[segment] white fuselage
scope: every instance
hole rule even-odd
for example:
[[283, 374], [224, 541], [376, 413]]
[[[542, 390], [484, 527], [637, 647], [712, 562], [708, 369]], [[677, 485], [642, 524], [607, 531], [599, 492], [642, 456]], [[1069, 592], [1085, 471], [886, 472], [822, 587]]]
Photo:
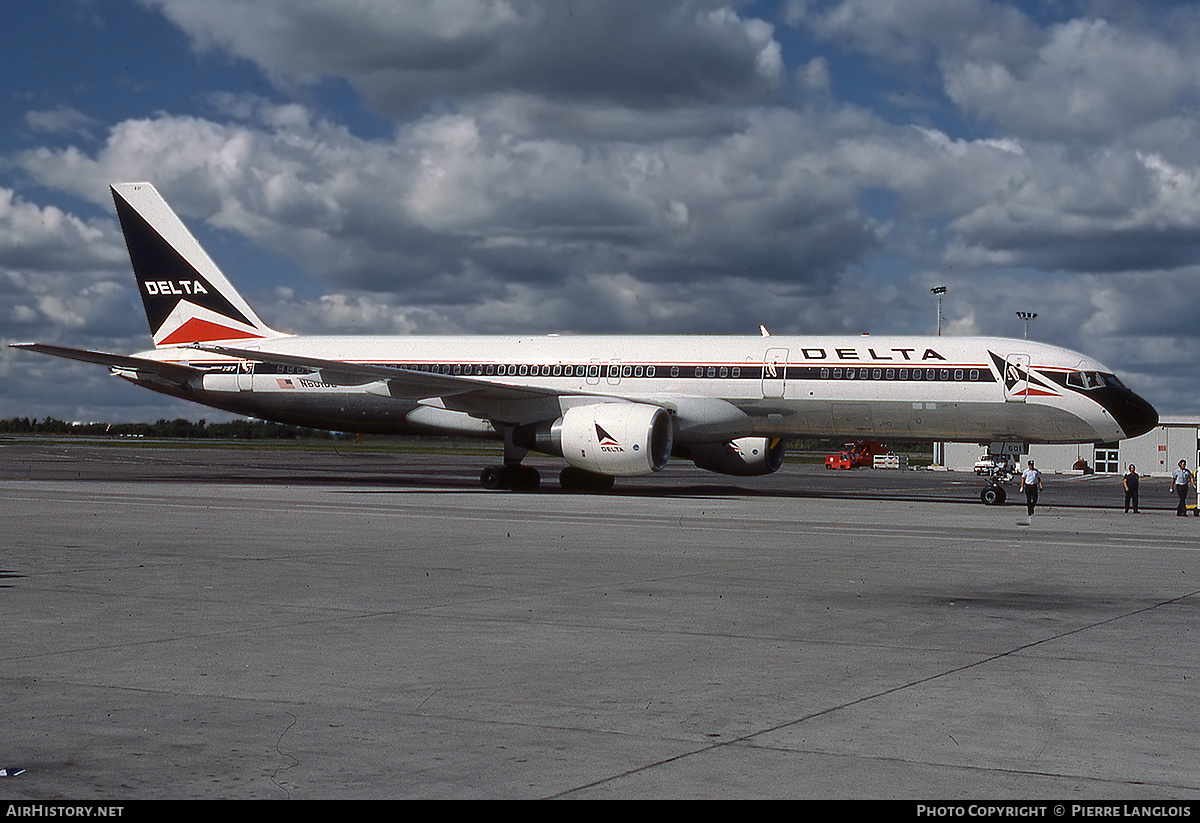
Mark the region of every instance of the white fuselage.
[[[321, 370], [269, 362], [254, 363], [186, 348], [159, 348], [137, 356], [205, 368], [203, 379], [184, 392], [124, 373], [141, 384], [219, 408], [285, 423], [354, 432], [443, 432], [495, 437], [503, 426], [552, 420], [574, 405], [627, 400], [664, 407], [674, 414], [676, 443], [710, 442], [746, 436], [870, 439], [1054, 442], [1108, 442], [1130, 436], [1130, 422], [1113, 410], [1113, 387], [1077, 390], [1068, 385], [1067, 375], [1080, 372], [1112, 375], [1101, 364], [1076, 352], [1036, 342], [998, 338], [896, 337], [549, 336], [545, 337], [293, 337], [241, 343], [241, 347], [277, 354], [389, 367], [468, 378], [480, 385], [549, 389], [545, 396], [476, 402], [471, 391], [397, 394], [385, 380], [350, 379]], [[1150, 407], [1122, 386], [1128, 396]]]

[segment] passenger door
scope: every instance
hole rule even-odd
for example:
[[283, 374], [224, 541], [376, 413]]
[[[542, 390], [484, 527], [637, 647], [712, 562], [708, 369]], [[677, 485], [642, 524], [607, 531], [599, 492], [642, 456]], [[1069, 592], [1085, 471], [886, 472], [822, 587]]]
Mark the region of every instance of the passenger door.
[[786, 368], [788, 356], [788, 348], [768, 348], [764, 355], [762, 378], [762, 393], [764, 398], [784, 398], [786, 387]]
[[1005, 401], [1013, 402], [1026, 402], [1029, 383], [1029, 375], [1030, 357], [1026, 354], [1016, 353], [1007, 355], [1005, 362], [1005, 373], [1003, 377]]

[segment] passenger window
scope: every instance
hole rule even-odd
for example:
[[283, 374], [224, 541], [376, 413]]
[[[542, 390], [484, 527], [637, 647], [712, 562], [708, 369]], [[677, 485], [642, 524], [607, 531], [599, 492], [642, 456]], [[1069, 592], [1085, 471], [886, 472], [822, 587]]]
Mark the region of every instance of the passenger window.
[[820, 371], [820, 379], [828, 379], [830, 375], [830, 370], [827, 368], [822, 368]]
[[671, 377], [679, 377], [679, 367], [674, 364], [671, 368]]
[[885, 378], [888, 380], [893, 380], [895, 375], [894, 369], [887, 369], [885, 373]]
[[874, 369], [872, 372], [872, 379], [877, 380], [881, 379], [882, 371], [881, 369]]
[[651, 378], [655, 377], [656, 370], [655, 366], [651, 365], [646, 367], [645, 372], [646, 376]]
[[721, 367], [719, 373], [719, 377], [723, 378], [727, 377], [728, 372], [727, 367]]
[[955, 381], [962, 381], [964, 373], [962, 369], [956, 369], [954, 373], [954, 377]]
[[732, 372], [732, 377], [736, 378], [740, 378], [740, 367], [733, 367]]

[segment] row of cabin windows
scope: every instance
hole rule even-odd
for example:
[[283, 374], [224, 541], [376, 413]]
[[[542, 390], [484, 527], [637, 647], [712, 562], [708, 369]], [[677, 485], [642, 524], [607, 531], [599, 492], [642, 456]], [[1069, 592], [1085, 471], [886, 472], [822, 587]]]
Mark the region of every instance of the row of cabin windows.
[[[409, 367], [414, 371], [467, 376], [531, 376], [600, 377], [601, 365], [597, 364], [582, 365], [562, 364], [547, 365], [513, 364], [422, 364]], [[634, 366], [635, 374], [626, 366], [625, 376], [654, 376], [656, 369], [652, 366]]]
[[[653, 365], [591, 364], [587, 365], [557, 364], [550, 365], [510, 364], [421, 364], [410, 367], [414, 371], [467, 376], [499, 376], [586, 377], [597, 378], [602, 376], [611, 377], [655, 377], [659, 370]], [[741, 367], [713, 366], [696, 366], [693, 373], [696, 378], [715, 378], [741, 377]], [[669, 370], [671, 377], [679, 377], [681, 373], [680, 365], [672, 365]]]
[[[611, 378], [619, 377], [652, 378], [658, 374], [654, 365], [589, 364], [585, 365], [560, 364], [546, 365], [514, 364], [422, 364], [410, 367], [417, 371], [451, 375], [480, 376], [588, 377], [597, 378], [604, 376]], [[979, 381], [980, 369], [852, 368], [820, 368], [819, 375], [822, 380], [874, 380]], [[739, 366], [694, 366], [693, 376], [697, 378], [740, 378], [742, 370]], [[670, 376], [677, 379], [682, 373], [681, 366], [673, 365], [669, 369]]]
[[848, 380], [905, 380], [948, 381], [952, 379], [958, 381], [968, 380], [974, 382], [980, 380], [980, 370], [917, 368], [910, 369], [852, 368], [821, 368], [820, 373], [821, 379]]

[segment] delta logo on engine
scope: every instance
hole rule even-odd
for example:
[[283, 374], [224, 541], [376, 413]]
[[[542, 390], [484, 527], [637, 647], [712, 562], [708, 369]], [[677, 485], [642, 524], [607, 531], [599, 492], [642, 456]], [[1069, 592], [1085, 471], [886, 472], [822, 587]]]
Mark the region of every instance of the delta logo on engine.
[[598, 424], [594, 424], [596, 434], [601, 452], [620, 453], [625, 452], [619, 441], [607, 432]]

